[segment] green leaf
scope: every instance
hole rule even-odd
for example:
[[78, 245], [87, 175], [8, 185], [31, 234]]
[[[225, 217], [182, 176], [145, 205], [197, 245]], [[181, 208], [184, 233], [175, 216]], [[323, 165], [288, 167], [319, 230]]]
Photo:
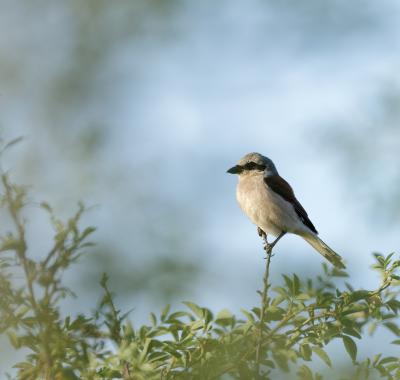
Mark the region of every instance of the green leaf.
[[339, 335], [340, 330], [339, 326], [331, 324], [327, 324], [327, 330], [325, 334], [325, 336], [327, 339], [331, 339]]
[[203, 318], [203, 311], [201, 307], [194, 303], [189, 301], [184, 301], [183, 304], [184, 304], [190, 309], [191, 309], [198, 318]]
[[258, 317], [256, 318], [260, 318], [261, 314], [261, 309], [258, 307], [254, 307], [250, 310]]
[[22, 246], [20, 241], [13, 237], [13, 235], [9, 234], [9, 235], [3, 238], [2, 237], [2, 241], [0, 245], [0, 251], [17, 250], [19, 250]]
[[285, 351], [284, 350], [281, 350], [277, 351], [273, 351], [272, 355], [276, 363], [281, 370], [285, 372], [289, 372], [288, 359]]
[[350, 294], [349, 298], [349, 302], [354, 302], [363, 299], [367, 299], [370, 295], [371, 292], [366, 290], [357, 290], [359, 291], [354, 291], [354, 292]]
[[262, 360], [261, 361], [262, 364], [274, 369], [275, 367], [276, 369], [276, 367], [273, 361], [272, 360], [264, 359]]
[[391, 253], [386, 257], [385, 262], [386, 265], [389, 264], [392, 257], [395, 253], [393, 252]]
[[304, 360], [309, 361], [311, 360], [312, 351], [309, 345], [307, 344], [302, 344], [300, 347], [300, 351], [301, 355]]
[[297, 300], [301, 301], [305, 301], [310, 299], [312, 297], [309, 294], [305, 293], [301, 293], [297, 295], [296, 298]]
[[170, 309], [170, 305], [168, 304], [167, 304], [162, 311], [160, 317], [160, 318], [163, 323], [166, 319]]
[[393, 362], [396, 362], [400, 360], [398, 357], [392, 357], [394, 356], [390, 357], [386, 357], [379, 361], [378, 365], [382, 365]]
[[386, 304], [391, 308], [394, 313], [397, 313], [400, 308], [400, 301], [399, 301], [395, 299], [392, 299], [386, 302]]
[[395, 335], [400, 336], [400, 330], [398, 326], [393, 322], [387, 322], [383, 324], [385, 325], [384, 326], [388, 328], [389, 330], [395, 334]]
[[63, 375], [62, 379], [65, 380], [76, 380], [80, 379], [75, 375], [73, 368], [69, 368], [71, 367], [67, 368], [63, 368], [62, 371], [62, 375]]
[[275, 293], [279, 294], [284, 300], [289, 298], [290, 297], [286, 289], [282, 287], [274, 287], [273, 289]]
[[288, 276], [284, 275], [281, 276], [285, 279], [284, 280], [286, 285], [291, 295], [295, 295], [295, 287], [293, 282]]
[[229, 310], [225, 309], [223, 309], [217, 314], [215, 322], [220, 325], [226, 326], [231, 324], [234, 320], [234, 316], [233, 315]]
[[211, 311], [212, 310], [206, 309], [208, 308], [204, 308], [202, 309], [203, 315], [203, 317], [205, 321], [205, 324], [208, 325], [213, 319], [213, 315]]
[[146, 357], [148, 352], [149, 352], [150, 345], [152, 341], [150, 338], [146, 338], [145, 343], [144, 343], [142, 351], [140, 352], [139, 359], [142, 363]]
[[233, 315], [228, 309], [223, 309], [217, 314], [216, 318], [217, 320], [222, 319], [230, 319], [234, 316]]
[[314, 380], [312, 372], [308, 366], [304, 365], [302, 365], [299, 369], [297, 373], [299, 379], [304, 380]]
[[172, 313], [167, 317], [169, 318], [164, 321], [166, 323], [176, 323], [176, 321], [179, 321], [178, 318], [187, 317], [190, 319], [193, 319], [193, 316], [188, 312], [183, 311], [179, 311], [177, 312]]
[[196, 330], [200, 329], [204, 327], [204, 322], [202, 320], [198, 320], [193, 322], [192, 322], [190, 326], [191, 330]]
[[244, 309], [241, 309], [241, 311], [247, 318], [251, 323], [254, 323], [255, 322], [255, 318], [254, 318], [253, 314], [250, 314], [252, 313]]
[[359, 339], [363, 338], [362, 337], [358, 331], [355, 328], [351, 327], [345, 327], [343, 330], [344, 333], [350, 335]]
[[344, 336], [342, 337], [345, 348], [351, 358], [353, 362], [355, 362], [357, 355], [357, 346], [355, 342], [348, 336]]
[[156, 315], [152, 312], [150, 314], [150, 319], [153, 326], [156, 326], [157, 324], [157, 319]]
[[64, 323], [64, 327], [67, 329], [69, 329], [70, 323], [70, 321], [71, 317], [69, 316], [68, 315], [65, 319]]
[[17, 335], [12, 331], [8, 331], [7, 334], [9, 340], [13, 347], [17, 349], [20, 348], [20, 341]]
[[103, 367], [98, 370], [97, 374], [103, 377], [111, 379], [118, 378], [122, 378], [122, 374], [118, 371], [117, 370], [113, 370], [112, 368]]
[[269, 321], [277, 321], [281, 320], [285, 313], [285, 310], [279, 307], [275, 306], [271, 306], [266, 309], [266, 320]]
[[96, 231], [96, 228], [94, 227], [88, 227], [82, 232], [81, 237], [82, 241], [84, 239], [95, 231]]
[[328, 355], [322, 348], [318, 346], [314, 346], [312, 349], [312, 351], [318, 355], [321, 359], [322, 360], [328, 365], [326, 366], [332, 367], [332, 364], [330, 359]]
[[300, 280], [296, 274], [293, 274], [293, 286], [294, 294], [296, 295], [300, 293], [300, 289], [301, 283], [300, 285]]
[[346, 271], [335, 268], [333, 268], [331, 274], [332, 277], [349, 277], [349, 276]]
[[375, 366], [376, 366], [382, 355], [383, 354], [378, 354], [374, 356], [372, 360], [372, 365]]
[[100, 282], [101, 287], [104, 288], [106, 287], [108, 282], [109, 278], [107, 274], [107, 273], [104, 272], [102, 275]]

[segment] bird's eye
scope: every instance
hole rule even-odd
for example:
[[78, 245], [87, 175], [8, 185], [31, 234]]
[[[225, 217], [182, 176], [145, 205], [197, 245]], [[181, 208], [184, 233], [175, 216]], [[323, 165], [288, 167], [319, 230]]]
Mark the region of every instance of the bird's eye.
[[254, 162], [249, 162], [244, 165], [244, 166], [246, 170], [263, 170], [266, 168], [262, 165], [260, 165]]
[[255, 162], [248, 162], [242, 167], [246, 170], [258, 170], [263, 171], [265, 170], [265, 166], [266, 165], [258, 164]]

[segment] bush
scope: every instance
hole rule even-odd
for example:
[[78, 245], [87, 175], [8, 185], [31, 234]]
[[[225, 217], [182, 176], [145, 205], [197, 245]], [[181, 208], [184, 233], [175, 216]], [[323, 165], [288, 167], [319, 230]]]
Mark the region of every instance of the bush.
[[150, 314], [151, 324], [134, 328], [127, 316], [118, 309], [107, 284], [107, 276], [103, 275], [100, 284], [105, 293], [94, 312], [75, 316], [60, 313], [60, 301], [73, 293], [63, 284], [62, 275], [92, 244], [88, 239], [95, 229], [91, 227], [80, 229], [79, 222], [85, 208], [81, 204], [74, 216], [64, 222], [58, 219], [48, 204], [42, 202], [41, 207], [48, 213], [55, 230], [53, 247], [42, 260], [33, 260], [28, 254], [24, 220], [22, 215], [26, 200], [26, 189], [12, 183], [7, 175], [3, 175], [1, 204], [10, 214], [14, 230], [1, 236], [0, 256], [0, 332], [7, 335], [15, 349], [23, 349], [26, 355], [23, 361], [15, 364], [17, 379], [128, 379], [273, 379], [283, 372], [296, 372], [298, 379], [322, 379], [321, 375], [313, 372], [307, 364], [317, 356], [331, 368], [332, 363], [324, 348], [333, 340], [341, 340], [351, 360], [353, 373], [345, 378], [365, 379], [371, 376], [392, 379], [400, 379], [400, 362], [398, 357], [385, 357], [381, 355], [361, 361], [357, 361], [357, 343], [368, 329], [372, 333], [378, 325], [384, 325], [397, 338], [391, 343], [400, 344], [400, 330], [397, 324], [400, 302], [396, 299], [400, 282], [398, 271], [400, 263], [392, 254], [386, 257], [376, 254], [374, 268], [383, 277], [380, 286], [373, 290], [355, 290], [348, 282], [341, 291], [334, 284], [335, 277], [347, 277], [346, 272], [323, 265], [323, 273], [312, 279], [302, 279], [295, 274], [291, 276], [283, 275], [283, 284], [270, 289], [267, 274], [261, 291], [262, 306], [242, 311], [242, 315], [234, 315], [226, 309], [215, 315], [207, 308], [186, 301], [184, 311], [171, 311], [168, 306], [158, 315]]

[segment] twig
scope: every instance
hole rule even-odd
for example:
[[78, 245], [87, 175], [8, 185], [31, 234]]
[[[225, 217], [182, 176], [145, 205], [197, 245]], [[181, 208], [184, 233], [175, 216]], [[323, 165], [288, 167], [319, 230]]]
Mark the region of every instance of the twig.
[[[113, 324], [108, 328], [110, 328], [111, 338], [115, 341], [118, 346], [121, 346], [123, 339], [121, 335], [121, 323], [123, 319], [119, 315], [120, 311], [116, 309], [113, 299], [113, 295], [110, 291], [107, 284], [108, 280], [108, 276], [104, 273], [100, 283], [105, 293], [104, 301], [104, 305], [108, 305], [111, 311], [111, 315]], [[121, 360], [122, 370], [122, 379], [128, 380], [132, 378], [132, 375], [129, 363], [125, 360]]]
[[263, 280], [264, 285], [263, 290], [261, 297], [261, 303], [260, 320], [258, 340], [256, 348], [256, 374], [258, 379], [262, 378], [260, 371], [262, 342], [263, 340], [263, 332], [265, 320], [265, 312], [268, 305], [268, 299], [269, 277], [269, 272], [273, 246], [268, 243], [267, 239], [265, 234], [261, 234], [265, 243], [265, 250], [267, 255], [266, 260], [266, 265]]
[[14, 198], [13, 190], [14, 190], [5, 174], [1, 178], [5, 191], [5, 195], [7, 202], [7, 206], [9, 213], [16, 228], [19, 244], [18, 248], [15, 251], [23, 269], [26, 280], [28, 291], [28, 298], [35, 316], [39, 323], [40, 336], [43, 344], [46, 364], [44, 370], [44, 380], [50, 380], [53, 364], [50, 347], [48, 341], [48, 328], [44, 324], [41, 311], [37, 301], [34, 289], [34, 276], [30, 267], [29, 260], [26, 254], [27, 250], [24, 225], [20, 218], [18, 205], [16, 203], [17, 197]]
[[126, 379], [131, 379], [131, 377], [129, 363], [125, 361], [123, 363], [123, 378]]

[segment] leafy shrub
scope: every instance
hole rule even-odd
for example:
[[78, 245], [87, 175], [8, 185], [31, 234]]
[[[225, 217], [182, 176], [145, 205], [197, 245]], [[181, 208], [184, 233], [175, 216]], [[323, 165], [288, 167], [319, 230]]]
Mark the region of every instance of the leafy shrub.
[[381, 355], [361, 361], [357, 361], [357, 344], [367, 329], [372, 333], [378, 325], [386, 326], [396, 338], [392, 343], [400, 345], [400, 330], [397, 324], [400, 303], [397, 299], [400, 280], [398, 273], [400, 262], [391, 254], [387, 257], [377, 254], [374, 268], [383, 277], [380, 286], [373, 290], [355, 290], [348, 282], [341, 291], [334, 284], [335, 277], [347, 277], [346, 272], [323, 265], [323, 273], [311, 279], [302, 279], [296, 275], [283, 275], [283, 284], [270, 289], [267, 275], [261, 295], [262, 306], [242, 311], [242, 315], [234, 315], [226, 309], [215, 315], [207, 308], [186, 301], [184, 311], [171, 311], [168, 306], [158, 315], [150, 314], [150, 324], [134, 328], [125, 314], [115, 306], [113, 296], [107, 284], [107, 276], [103, 275], [100, 284], [105, 292], [94, 313], [64, 316], [60, 311], [60, 301], [72, 293], [63, 283], [62, 275], [92, 244], [88, 239], [95, 229], [91, 227], [80, 229], [79, 222], [85, 207], [80, 205], [76, 213], [66, 221], [59, 220], [48, 204], [42, 202], [41, 207], [48, 213], [55, 231], [52, 249], [40, 260], [33, 260], [28, 254], [23, 211], [26, 201], [26, 189], [12, 183], [7, 175], [2, 175], [1, 206], [9, 211], [14, 231], [2, 234], [0, 248], [0, 332], [7, 335], [15, 349], [24, 349], [26, 355], [23, 361], [15, 364], [17, 379], [35, 380], [104, 379], [240, 379], [273, 379], [285, 372], [295, 373], [298, 378], [307, 380], [322, 379], [322, 375], [313, 372], [308, 364], [317, 356], [330, 367], [332, 363], [324, 348], [333, 340], [341, 340], [353, 365], [353, 374], [345, 378], [365, 379], [371, 376], [392, 379], [400, 379], [400, 361], [398, 357], [385, 357]]

